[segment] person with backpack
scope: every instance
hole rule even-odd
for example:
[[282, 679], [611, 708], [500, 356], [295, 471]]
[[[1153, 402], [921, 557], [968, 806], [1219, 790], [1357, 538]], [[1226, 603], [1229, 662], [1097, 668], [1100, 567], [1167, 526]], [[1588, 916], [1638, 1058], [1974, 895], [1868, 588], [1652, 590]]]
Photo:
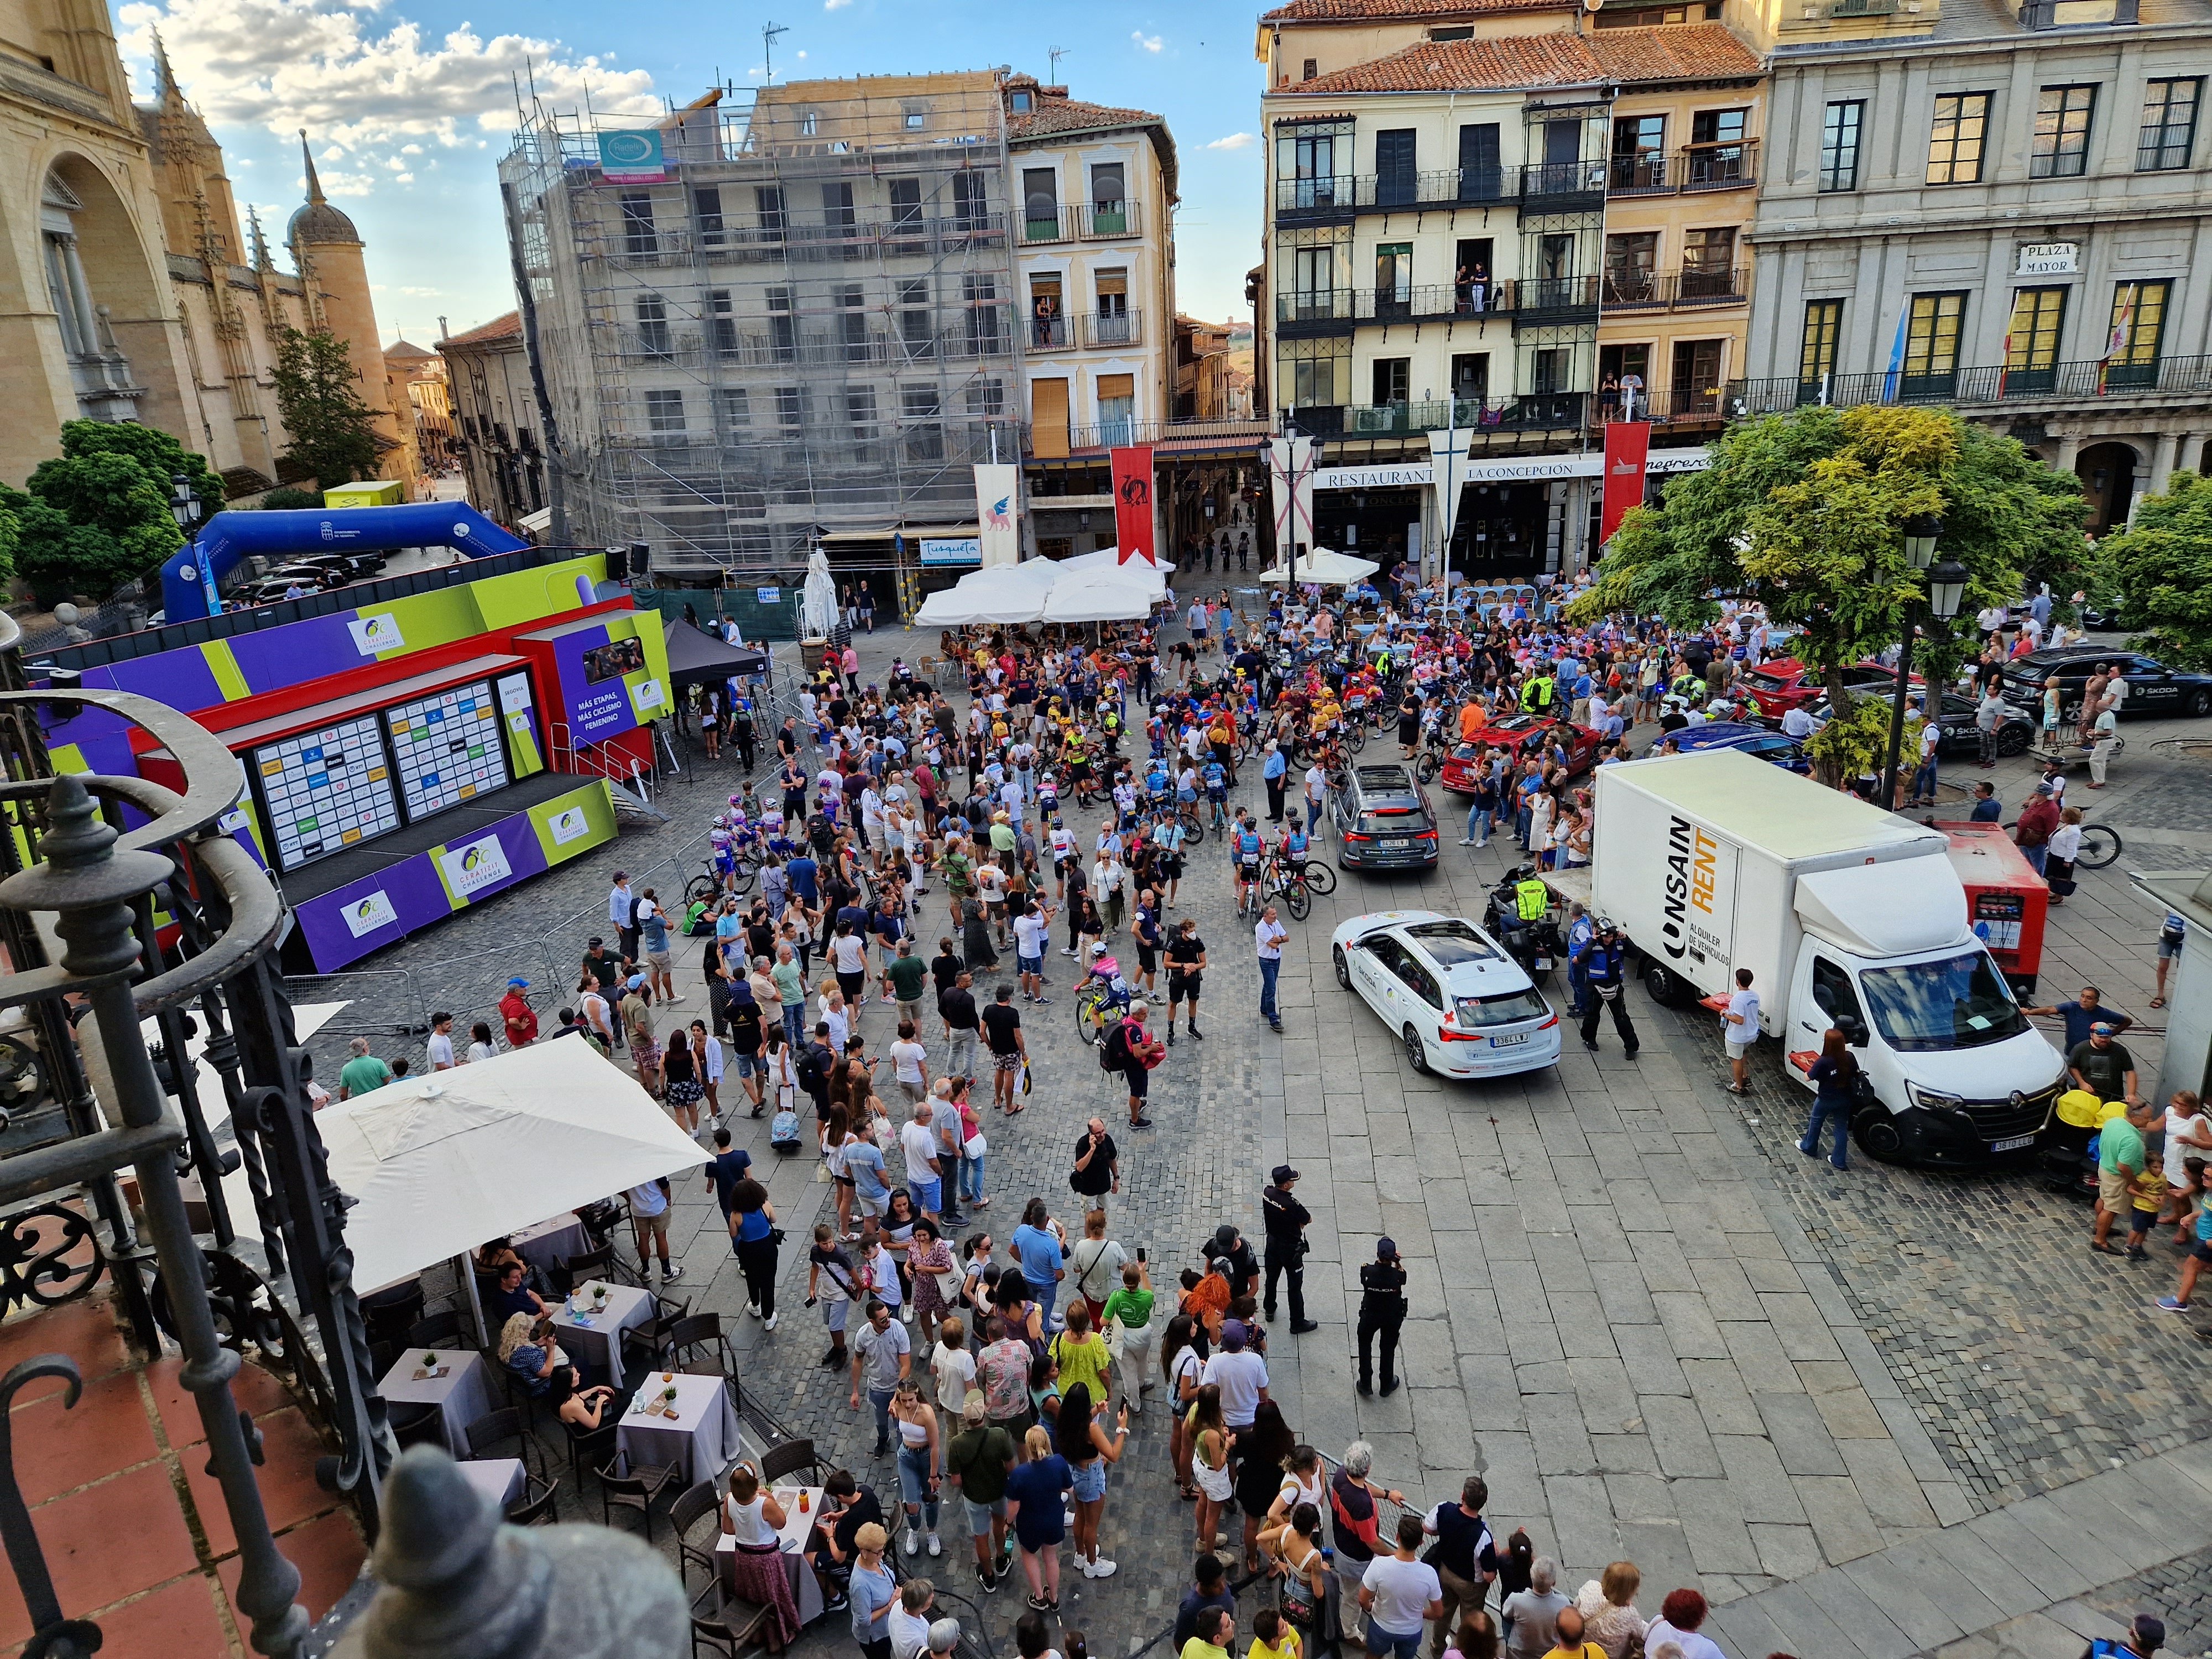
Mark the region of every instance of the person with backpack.
[[1122, 1018], [1102, 1035], [1097, 1048], [1101, 1071], [1121, 1073], [1126, 1081], [1130, 1127], [1149, 1128], [1152, 1122], [1143, 1112], [1148, 1094], [1150, 1072], [1164, 1056], [1164, 1046], [1155, 1040], [1145, 1024], [1149, 1006], [1139, 1000], [1132, 1002]]
[[1430, 1643], [1432, 1659], [1442, 1659], [1447, 1640], [1462, 1619], [1470, 1617], [1486, 1605], [1499, 1565], [1493, 1538], [1481, 1512], [1488, 1497], [1486, 1482], [1479, 1476], [1470, 1476], [1464, 1482], [1459, 1501], [1437, 1504], [1423, 1520], [1424, 1533], [1437, 1540], [1423, 1559], [1435, 1571], [1441, 1586], [1441, 1604]]
[[1843, 1031], [1832, 1027], [1823, 1034], [1821, 1055], [1813, 1062], [1807, 1074], [1817, 1089], [1807, 1129], [1797, 1143], [1801, 1153], [1818, 1158], [1823, 1125], [1833, 1121], [1834, 1139], [1830, 1161], [1838, 1171], [1848, 1168], [1846, 1148], [1860, 1068]]

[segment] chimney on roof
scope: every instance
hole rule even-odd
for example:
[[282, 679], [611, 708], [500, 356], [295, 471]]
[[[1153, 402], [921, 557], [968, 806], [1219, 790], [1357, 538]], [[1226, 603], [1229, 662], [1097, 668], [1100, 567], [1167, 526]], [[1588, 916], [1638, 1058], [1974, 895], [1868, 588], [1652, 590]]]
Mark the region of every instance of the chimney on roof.
[[440, 326], [440, 338], [443, 340], [450, 337], [450, 333], [446, 315], [441, 314], [439, 318]]

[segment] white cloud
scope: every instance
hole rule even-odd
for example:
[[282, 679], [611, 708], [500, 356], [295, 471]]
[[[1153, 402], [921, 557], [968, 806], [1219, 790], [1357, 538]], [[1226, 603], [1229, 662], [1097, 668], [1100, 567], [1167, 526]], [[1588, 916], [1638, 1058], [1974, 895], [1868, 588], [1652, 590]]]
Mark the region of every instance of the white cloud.
[[534, 82], [539, 96], [552, 108], [580, 106], [587, 88], [594, 110], [612, 116], [659, 112], [647, 71], [611, 69], [604, 58], [578, 55], [556, 41], [512, 33], [484, 37], [465, 22], [434, 40], [416, 22], [395, 17], [380, 33], [364, 15], [375, 7], [349, 8], [339, 0], [132, 0], [120, 8], [121, 45], [142, 66], [151, 55], [151, 32], [158, 28], [187, 96], [215, 125], [259, 125], [284, 138], [300, 128], [347, 151], [386, 150], [408, 139], [456, 147], [480, 133], [504, 134], [515, 125], [514, 77]]
[[[352, 173], [319, 167], [318, 176], [326, 195], [334, 198], [359, 198], [371, 195], [379, 181], [377, 175], [368, 173]], [[306, 194], [306, 179], [303, 174], [298, 176], [295, 181], [301, 198]]]
[[824, 0], [824, 12], [834, 12], [846, 8], [853, 3], [853, 0]]
[[1164, 39], [1157, 35], [1146, 37], [1140, 29], [1132, 32], [1132, 40], [1148, 53], [1159, 54], [1164, 49]]
[[1239, 131], [1208, 143], [1203, 147], [1210, 150], [1233, 151], [1246, 148], [1254, 142], [1254, 135], [1249, 132]]

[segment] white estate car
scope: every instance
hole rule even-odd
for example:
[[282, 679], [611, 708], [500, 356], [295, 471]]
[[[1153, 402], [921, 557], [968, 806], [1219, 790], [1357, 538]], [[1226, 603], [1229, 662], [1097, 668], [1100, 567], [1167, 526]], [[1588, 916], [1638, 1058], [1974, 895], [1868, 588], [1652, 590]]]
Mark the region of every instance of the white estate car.
[[1461, 1078], [1504, 1076], [1555, 1065], [1561, 1053], [1560, 1020], [1520, 965], [1485, 931], [1468, 921], [1431, 911], [1393, 910], [1363, 915], [1343, 922], [1332, 935], [1332, 961], [1339, 985], [1358, 993], [1399, 1036], [1415, 1070]]

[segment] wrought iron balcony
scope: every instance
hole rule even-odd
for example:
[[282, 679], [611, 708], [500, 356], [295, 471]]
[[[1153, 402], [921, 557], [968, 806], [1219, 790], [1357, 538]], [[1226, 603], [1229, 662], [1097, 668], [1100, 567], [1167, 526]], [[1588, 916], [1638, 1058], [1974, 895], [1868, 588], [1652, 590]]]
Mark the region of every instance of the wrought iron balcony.
[[1743, 303], [1748, 299], [1748, 268], [1719, 269], [1689, 267], [1670, 273], [1620, 270], [1609, 271], [1602, 280], [1601, 309], [1606, 313], [1640, 311], [1684, 310]]
[[2154, 398], [2201, 401], [2212, 398], [2212, 356], [2165, 357], [2138, 363], [2077, 361], [2039, 366], [1972, 366], [1929, 372], [1834, 374], [1810, 380], [1785, 377], [1732, 382], [1727, 392], [1728, 413], [1733, 417], [1756, 416], [1816, 403], [1841, 408], [1887, 402], [1972, 406], [2037, 402], [2091, 404]]

